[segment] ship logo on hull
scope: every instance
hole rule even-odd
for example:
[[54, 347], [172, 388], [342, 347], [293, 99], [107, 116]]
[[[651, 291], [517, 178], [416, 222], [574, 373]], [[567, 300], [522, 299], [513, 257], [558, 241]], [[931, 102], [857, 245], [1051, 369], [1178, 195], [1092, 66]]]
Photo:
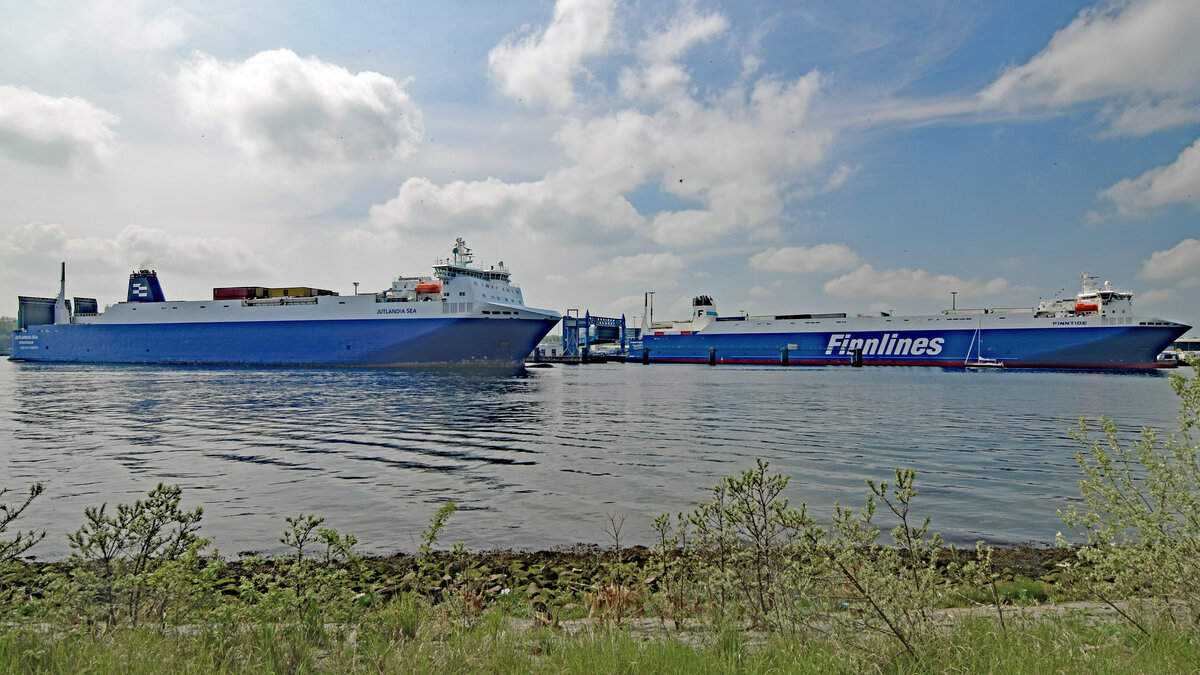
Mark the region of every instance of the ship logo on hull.
[[898, 333], [888, 333], [879, 338], [853, 338], [853, 334], [831, 334], [825, 351], [826, 355], [838, 354], [845, 355], [861, 348], [863, 356], [873, 355], [882, 356], [935, 356], [941, 354], [945, 338], [900, 338]]

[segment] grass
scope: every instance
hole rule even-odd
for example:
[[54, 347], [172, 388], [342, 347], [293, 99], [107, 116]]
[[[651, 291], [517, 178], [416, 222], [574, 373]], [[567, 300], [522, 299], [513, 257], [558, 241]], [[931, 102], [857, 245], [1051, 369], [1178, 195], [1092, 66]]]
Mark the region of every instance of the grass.
[[895, 672], [957, 672], [1022, 673], [1041, 672], [1064, 673], [1169, 673], [1192, 672], [1200, 668], [1200, 649], [1193, 631], [1170, 626], [1158, 626], [1150, 638], [1125, 623], [1097, 623], [1081, 615], [1056, 618], [1046, 618], [1001, 630], [993, 619], [971, 619], [960, 624], [946, 640], [931, 642], [922, 653], [920, 662], [902, 661], [895, 663]]
[[[1084, 589], [1055, 574], [1054, 584], [1005, 571], [981, 585], [956, 584], [949, 566], [928, 600], [938, 613], [931, 624], [911, 624], [904, 645], [874, 622], [863, 600], [845, 603], [797, 601], [801, 616], [817, 622], [800, 633], [786, 620], [768, 631], [737, 607], [723, 618], [701, 609], [698, 580], [673, 575], [670, 588], [655, 580], [662, 561], [652, 553], [632, 549], [615, 553], [528, 553], [528, 561], [509, 553], [358, 560], [357, 564], [248, 560], [212, 568], [171, 568], [181, 584], [173, 585], [178, 620], [133, 622], [128, 615], [78, 614], [73, 565], [10, 566], [0, 586], [16, 592], [0, 610], [0, 673], [323, 672], [337, 673], [582, 672], [616, 673], [947, 672], [1177, 672], [1200, 670], [1200, 643], [1196, 631], [1142, 618], [1146, 632], [1113, 616], [1053, 613], [1022, 609], [1077, 596]], [[1015, 551], [1027, 574], [1057, 567], [1058, 551]], [[685, 630], [674, 625], [671, 593], [680, 591], [697, 604], [684, 610]], [[873, 583], [899, 578], [885, 566]], [[903, 619], [907, 604], [891, 609], [893, 619]], [[859, 553], [858, 561], [868, 565], [877, 554]], [[608, 578], [618, 574], [629, 585], [613, 586]], [[807, 591], [831, 590], [828, 580]], [[988, 608], [997, 599], [1005, 616]], [[981, 610], [945, 610], [975, 606]]]
[[997, 597], [1003, 605], [1024, 606], [1041, 604], [1069, 599], [1071, 595], [1070, 590], [1062, 587], [1056, 588], [1042, 581], [1027, 579], [1015, 579], [1011, 581], [996, 581], [995, 586], [995, 596], [991, 587], [977, 588], [959, 588], [946, 595], [940, 605], [944, 608], [953, 607], [967, 607], [975, 605], [990, 605]]
[[739, 631], [686, 633], [651, 639], [634, 631], [599, 627], [568, 637], [544, 627], [522, 626], [483, 617], [469, 625], [424, 620], [415, 638], [406, 636], [406, 618], [384, 612], [353, 628], [270, 623], [238, 627], [207, 626], [164, 633], [146, 629], [123, 628], [103, 636], [82, 632], [54, 633], [31, 628], [11, 629], [0, 636], [0, 672], [11, 673], [198, 673], [359, 672], [444, 674], [465, 672], [578, 673], [778, 673], [790, 672], [987, 673], [1164, 673], [1193, 672], [1200, 667], [1200, 650], [1193, 631], [1161, 625], [1150, 638], [1121, 623], [1095, 623], [1082, 616], [1036, 620], [1002, 629], [994, 619], [965, 619], [936, 640], [927, 641], [914, 658], [879, 636], [857, 636], [857, 647], [793, 634], [752, 634]]

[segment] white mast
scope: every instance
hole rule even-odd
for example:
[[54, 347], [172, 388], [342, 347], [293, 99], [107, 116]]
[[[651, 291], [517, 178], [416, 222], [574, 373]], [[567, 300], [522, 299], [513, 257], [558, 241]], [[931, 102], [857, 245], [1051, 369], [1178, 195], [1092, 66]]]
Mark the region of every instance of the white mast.
[[56, 300], [54, 312], [54, 324], [70, 324], [70, 315], [66, 305], [65, 292], [65, 262], [61, 262], [60, 287], [60, 291]]
[[649, 334], [652, 322], [652, 298], [655, 292], [651, 291], [644, 293], [644, 309], [642, 317], [641, 334], [645, 335]]

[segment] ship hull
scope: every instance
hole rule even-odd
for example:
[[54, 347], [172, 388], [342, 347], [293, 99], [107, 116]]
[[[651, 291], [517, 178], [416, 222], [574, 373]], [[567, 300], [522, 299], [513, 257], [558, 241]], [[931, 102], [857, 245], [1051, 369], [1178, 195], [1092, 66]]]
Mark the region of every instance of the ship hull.
[[519, 365], [556, 323], [557, 318], [414, 318], [388, 321], [361, 319], [112, 324], [77, 324], [32, 326], [14, 333], [11, 360], [32, 362], [154, 364], [372, 366], [441, 365], [506, 366]]
[[1175, 365], [1158, 361], [1156, 356], [1189, 327], [1176, 324], [1154, 325], [1009, 327], [978, 330], [973, 328], [934, 330], [910, 330], [897, 328], [862, 330], [842, 320], [840, 329], [785, 332], [732, 332], [650, 335], [632, 343], [627, 359], [631, 361], [689, 363], [812, 365], [849, 365], [855, 362], [857, 348], [863, 365], [928, 366], [959, 367], [976, 358], [995, 359], [1009, 367], [1079, 369], [1153, 369]]

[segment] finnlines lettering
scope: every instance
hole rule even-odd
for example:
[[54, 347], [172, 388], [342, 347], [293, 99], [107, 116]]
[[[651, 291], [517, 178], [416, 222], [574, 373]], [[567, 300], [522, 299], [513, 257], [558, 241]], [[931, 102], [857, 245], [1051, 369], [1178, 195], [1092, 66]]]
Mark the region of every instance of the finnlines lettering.
[[899, 334], [884, 334], [882, 338], [852, 338], [852, 334], [833, 334], [830, 338], [825, 352], [826, 356], [833, 354], [836, 348], [838, 354], [844, 355], [861, 348], [863, 355], [880, 355], [884, 356], [921, 355], [934, 356], [941, 353], [944, 343], [944, 338], [899, 338]]

